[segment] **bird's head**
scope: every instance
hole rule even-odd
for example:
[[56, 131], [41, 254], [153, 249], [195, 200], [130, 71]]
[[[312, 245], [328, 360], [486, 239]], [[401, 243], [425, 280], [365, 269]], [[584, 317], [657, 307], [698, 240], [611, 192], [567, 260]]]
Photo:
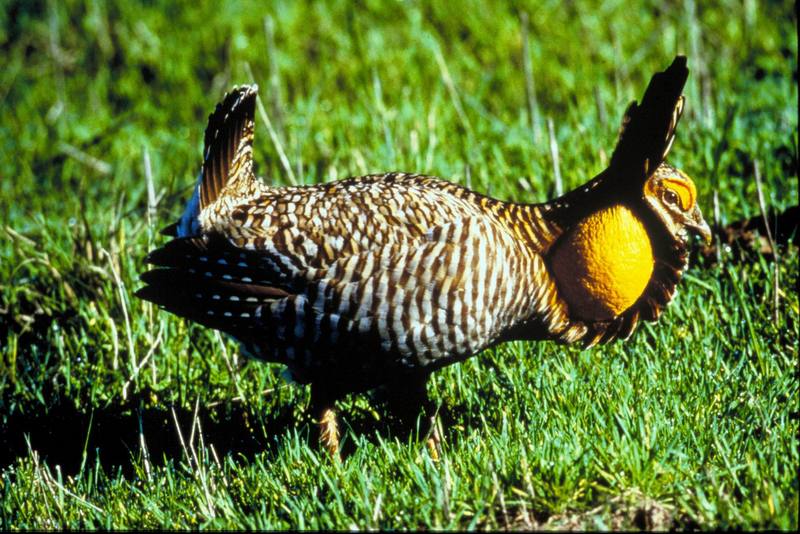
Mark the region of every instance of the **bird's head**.
[[689, 176], [680, 170], [663, 162], [645, 182], [643, 194], [645, 201], [661, 221], [670, 235], [684, 243], [688, 242], [691, 233], [699, 235], [709, 244], [712, 236], [710, 227], [704, 219], [696, 200], [697, 196], [695, 184]]

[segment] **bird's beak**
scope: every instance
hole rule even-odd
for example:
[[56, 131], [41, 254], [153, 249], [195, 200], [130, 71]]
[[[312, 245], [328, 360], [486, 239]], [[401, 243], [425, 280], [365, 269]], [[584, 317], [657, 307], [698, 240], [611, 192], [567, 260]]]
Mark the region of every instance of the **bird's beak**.
[[688, 229], [692, 232], [702, 237], [706, 245], [710, 245], [713, 238], [711, 228], [705, 220], [699, 207], [696, 206], [691, 216], [691, 220], [687, 225]]

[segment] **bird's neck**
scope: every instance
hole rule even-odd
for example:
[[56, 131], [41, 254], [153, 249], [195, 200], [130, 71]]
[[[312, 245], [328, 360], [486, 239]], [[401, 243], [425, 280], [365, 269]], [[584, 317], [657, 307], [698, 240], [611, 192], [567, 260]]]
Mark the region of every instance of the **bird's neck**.
[[614, 181], [605, 170], [583, 185], [572, 190], [555, 199], [539, 204], [512, 204], [508, 211], [512, 214], [513, 224], [517, 229], [517, 233], [527, 236], [531, 246], [540, 253], [547, 253], [551, 246], [555, 244], [562, 234], [568, 230], [578, 221], [583, 220], [596, 212], [621, 202], [619, 187], [615, 187]]

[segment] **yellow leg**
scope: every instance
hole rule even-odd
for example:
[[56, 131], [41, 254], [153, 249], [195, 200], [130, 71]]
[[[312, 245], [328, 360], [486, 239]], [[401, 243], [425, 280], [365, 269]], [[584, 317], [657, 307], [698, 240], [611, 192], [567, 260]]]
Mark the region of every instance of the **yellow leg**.
[[425, 407], [425, 417], [427, 418], [429, 427], [426, 442], [431, 456], [434, 461], [438, 461], [440, 459], [442, 451], [441, 446], [441, 439], [439, 429], [438, 410], [434, 408], [433, 404], [429, 402]]
[[340, 436], [335, 408], [335, 398], [329, 391], [316, 385], [312, 385], [311, 394], [311, 402], [310, 409], [312, 418], [317, 423], [319, 432], [319, 443], [328, 453], [331, 457], [340, 460], [339, 447], [340, 442], [339, 438]]
[[339, 449], [339, 430], [335, 410], [332, 408], [324, 408], [319, 423], [319, 439], [320, 443], [328, 452], [331, 457], [340, 460]]
[[441, 442], [438, 430], [435, 421], [434, 426], [430, 436], [427, 439], [426, 443], [431, 457], [434, 462], [438, 462], [440, 458], [441, 454]]

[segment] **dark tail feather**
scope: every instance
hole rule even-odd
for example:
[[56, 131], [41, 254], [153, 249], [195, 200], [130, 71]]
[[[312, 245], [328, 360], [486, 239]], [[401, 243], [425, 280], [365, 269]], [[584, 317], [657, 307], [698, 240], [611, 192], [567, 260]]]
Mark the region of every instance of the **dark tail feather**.
[[283, 272], [281, 265], [266, 252], [257, 254], [251, 251], [235, 247], [222, 237], [207, 234], [203, 236], [195, 237], [177, 238], [170, 241], [163, 246], [150, 252], [145, 259], [147, 263], [162, 267], [169, 267], [181, 269], [191, 273], [197, 273], [211, 278], [248, 284], [271, 286], [277, 286]]
[[209, 117], [204, 140], [203, 165], [192, 195], [188, 201], [178, 222], [163, 229], [162, 234], [182, 237], [198, 235], [200, 231], [199, 215], [202, 210], [217, 199], [224, 188], [236, 189], [237, 182], [240, 186], [256, 179], [252, 169], [252, 143], [254, 132], [255, 101], [257, 93], [257, 85], [236, 88], [223, 99]]
[[136, 292], [136, 296], [154, 303], [175, 314], [207, 326], [221, 330], [240, 338], [261, 325], [259, 321], [259, 307], [289, 296], [288, 292], [265, 279], [269, 274], [269, 270], [263, 266], [248, 252], [234, 247], [223, 240], [207, 237], [176, 238], [147, 255], [146, 262], [162, 267], [143, 273], [141, 279], [146, 285]]
[[237, 337], [243, 337], [261, 325], [259, 319], [261, 306], [287, 296], [286, 292], [275, 288], [217, 280], [182, 270], [169, 268], [152, 270], [143, 274], [141, 278], [147, 285], [137, 291], [135, 296], [159, 305], [170, 312], [208, 327], [218, 329]]
[[163, 228], [158, 232], [162, 235], [174, 237], [177, 236], [179, 223], [175, 222]]
[[645, 181], [665, 159], [674, 139], [675, 129], [682, 113], [683, 107], [682, 91], [689, 74], [686, 56], [677, 56], [668, 69], [653, 75], [640, 104], [632, 102], [625, 113], [618, 142], [611, 159], [610, 167], [621, 171], [614, 174], [629, 177], [633, 174]]

